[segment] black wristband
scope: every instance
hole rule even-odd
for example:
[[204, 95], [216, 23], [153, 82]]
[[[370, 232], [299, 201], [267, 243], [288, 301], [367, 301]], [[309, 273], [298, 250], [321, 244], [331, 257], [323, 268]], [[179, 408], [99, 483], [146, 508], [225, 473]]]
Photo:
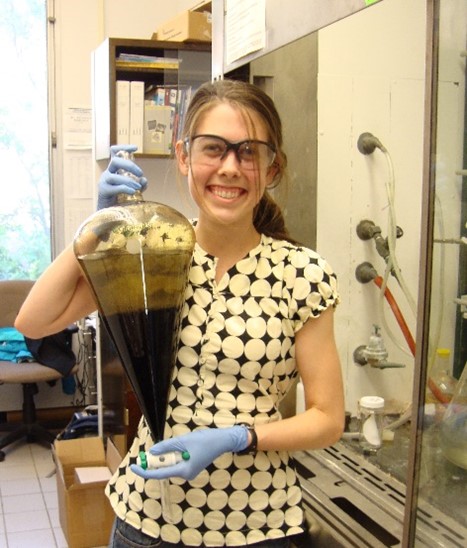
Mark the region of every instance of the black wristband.
[[244, 425], [250, 433], [251, 437], [251, 441], [247, 447], [236, 454], [241, 455], [246, 455], [250, 454], [252, 455], [256, 454], [257, 450], [258, 438], [256, 433], [253, 427]]

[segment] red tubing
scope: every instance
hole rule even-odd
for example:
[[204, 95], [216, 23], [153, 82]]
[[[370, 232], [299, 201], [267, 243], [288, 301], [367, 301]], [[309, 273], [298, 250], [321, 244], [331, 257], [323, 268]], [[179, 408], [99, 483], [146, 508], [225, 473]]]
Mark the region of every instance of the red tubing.
[[[393, 312], [413, 356], [415, 356], [415, 342], [413, 338], [402, 314], [391, 292], [388, 287], [385, 286], [384, 295]], [[383, 278], [380, 276], [376, 276], [374, 279], [374, 283], [381, 289], [383, 282]]]

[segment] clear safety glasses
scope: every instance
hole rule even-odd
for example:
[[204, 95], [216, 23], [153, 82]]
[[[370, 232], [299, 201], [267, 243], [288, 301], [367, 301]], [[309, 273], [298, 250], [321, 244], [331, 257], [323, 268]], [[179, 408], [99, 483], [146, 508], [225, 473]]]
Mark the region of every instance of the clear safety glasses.
[[202, 134], [191, 137], [187, 137], [184, 141], [186, 149], [190, 156], [193, 163], [201, 164], [211, 166], [218, 166], [231, 150], [233, 151], [242, 168], [246, 170], [252, 170], [270, 167], [274, 161], [276, 154], [275, 148], [272, 144], [258, 140], [246, 140], [238, 142], [231, 142], [219, 136]]

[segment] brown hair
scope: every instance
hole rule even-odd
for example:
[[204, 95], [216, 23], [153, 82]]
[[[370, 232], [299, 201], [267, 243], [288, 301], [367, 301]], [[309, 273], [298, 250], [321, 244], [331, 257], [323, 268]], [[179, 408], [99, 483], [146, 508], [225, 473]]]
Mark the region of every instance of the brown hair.
[[[268, 140], [275, 146], [276, 156], [273, 166], [276, 172], [273, 183], [275, 189], [285, 175], [287, 163], [287, 158], [283, 148], [282, 125], [280, 117], [272, 99], [257, 86], [242, 81], [230, 80], [220, 80], [213, 82], [208, 82], [199, 87], [193, 97], [187, 110], [181, 138], [184, 139], [195, 134], [197, 125], [204, 114], [219, 103], [226, 102], [235, 108], [239, 109], [254, 132], [254, 128], [248, 112], [254, 111], [260, 116], [268, 134]], [[279, 239], [284, 239], [296, 243], [290, 236], [287, 230], [281, 209], [266, 190], [255, 209], [253, 222], [257, 232]]]

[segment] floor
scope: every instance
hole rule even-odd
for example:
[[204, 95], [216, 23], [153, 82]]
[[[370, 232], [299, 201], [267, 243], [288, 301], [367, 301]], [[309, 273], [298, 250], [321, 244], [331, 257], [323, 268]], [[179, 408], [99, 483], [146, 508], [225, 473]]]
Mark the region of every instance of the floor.
[[67, 543], [59, 523], [58, 504], [54, 463], [52, 457], [52, 453], [49, 448], [36, 444], [29, 444], [25, 442], [19, 442], [4, 449], [6, 456], [4, 461], [0, 463], [0, 548], [23, 548], [27, 547], [42, 548], [67, 548]]
[[0, 463], [0, 548], [69, 548], [60, 526], [55, 471], [51, 449], [34, 443], [18, 442], [4, 449], [6, 456], [4, 461]]

